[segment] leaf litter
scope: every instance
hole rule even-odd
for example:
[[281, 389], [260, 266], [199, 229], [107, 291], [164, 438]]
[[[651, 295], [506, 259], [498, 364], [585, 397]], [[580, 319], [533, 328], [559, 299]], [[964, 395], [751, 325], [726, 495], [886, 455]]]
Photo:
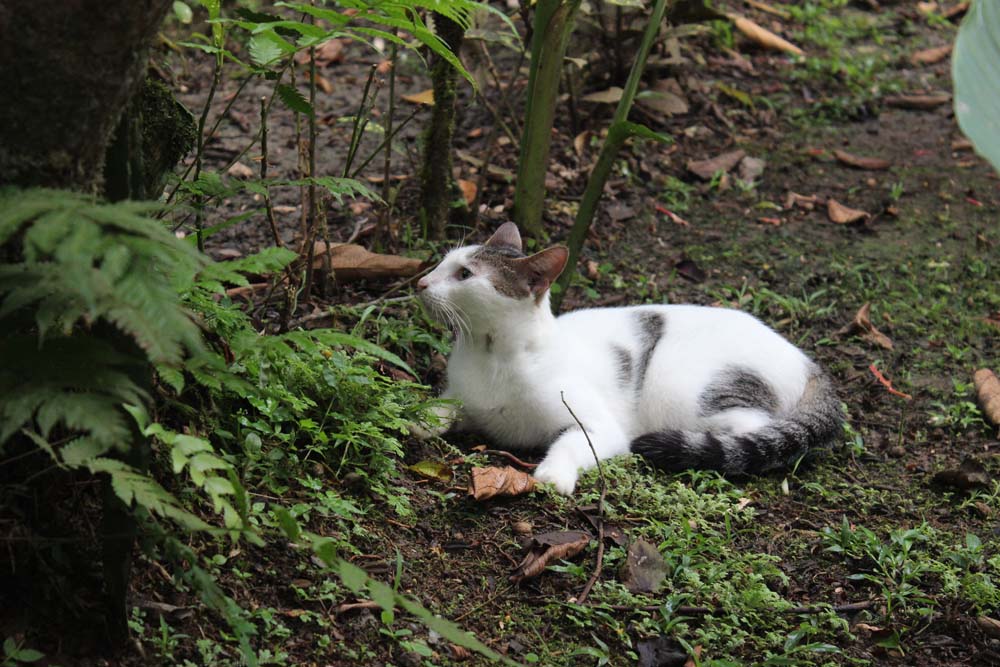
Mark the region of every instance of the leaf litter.
[[526, 579], [536, 577], [544, 571], [547, 566], [555, 561], [569, 559], [581, 552], [589, 543], [592, 538], [591, 534], [583, 531], [556, 531], [535, 535], [531, 540], [528, 552], [515, 569], [511, 577], [512, 582], [517, 583]]

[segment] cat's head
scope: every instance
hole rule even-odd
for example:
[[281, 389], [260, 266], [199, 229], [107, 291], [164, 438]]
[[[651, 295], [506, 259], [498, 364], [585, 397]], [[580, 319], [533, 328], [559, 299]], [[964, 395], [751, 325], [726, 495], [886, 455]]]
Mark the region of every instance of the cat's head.
[[450, 251], [433, 271], [419, 280], [417, 286], [423, 301], [437, 318], [448, 322], [457, 328], [480, 321], [506, 317], [521, 313], [528, 315], [540, 308], [547, 308], [549, 288], [564, 269], [568, 258], [568, 250], [562, 246], [552, 247], [530, 256], [524, 256], [520, 235], [514, 222], [507, 222], [500, 227], [486, 243], [480, 246], [466, 246]]

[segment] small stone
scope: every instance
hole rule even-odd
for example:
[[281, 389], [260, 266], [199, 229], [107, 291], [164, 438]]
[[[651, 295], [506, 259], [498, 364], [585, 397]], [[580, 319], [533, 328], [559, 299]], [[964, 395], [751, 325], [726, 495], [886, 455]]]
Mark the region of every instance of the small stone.
[[890, 448], [888, 451], [889, 456], [896, 458], [901, 458], [906, 455], [906, 451], [904, 447], [898, 445]]

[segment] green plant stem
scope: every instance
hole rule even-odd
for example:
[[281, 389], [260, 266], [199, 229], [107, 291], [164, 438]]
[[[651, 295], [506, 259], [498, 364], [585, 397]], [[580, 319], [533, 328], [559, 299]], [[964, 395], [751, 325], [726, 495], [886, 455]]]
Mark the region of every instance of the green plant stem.
[[524, 232], [537, 238], [543, 235], [542, 222], [545, 194], [545, 177], [547, 172], [555, 110], [565, 51], [574, 26], [575, 16], [581, 0], [541, 0], [536, 4], [531, 49], [531, 61], [525, 115], [526, 119], [522, 138], [514, 202], [514, 219]]
[[672, 0], [657, 0], [644, 33], [640, 48], [636, 56], [599, 157], [591, 173], [576, 217], [567, 242], [569, 256], [565, 270], [557, 282], [560, 288], [553, 296], [552, 302], [554, 311], [558, 311], [575, 272], [581, 249], [593, 220], [597, 205], [620, 148], [632, 133], [627, 123], [628, 114], [633, 104], [647, 59], [666, 12]]
[[[201, 173], [204, 147], [206, 141], [204, 133], [207, 117], [221, 78], [222, 62], [222, 55], [218, 54], [215, 60], [215, 66], [213, 70], [213, 77], [208, 95], [199, 119], [194, 172], [193, 180], [197, 180]], [[198, 250], [204, 253], [204, 239], [202, 217], [204, 203], [200, 196], [195, 203], [196, 209], [196, 238]]]

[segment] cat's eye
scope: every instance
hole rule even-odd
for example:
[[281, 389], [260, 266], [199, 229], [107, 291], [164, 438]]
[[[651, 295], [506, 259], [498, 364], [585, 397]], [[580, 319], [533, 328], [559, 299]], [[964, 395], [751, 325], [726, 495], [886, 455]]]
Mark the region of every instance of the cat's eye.
[[474, 275], [472, 271], [465, 267], [461, 267], [456, 274], [458, 280], [463, 281], [473, 276]]

